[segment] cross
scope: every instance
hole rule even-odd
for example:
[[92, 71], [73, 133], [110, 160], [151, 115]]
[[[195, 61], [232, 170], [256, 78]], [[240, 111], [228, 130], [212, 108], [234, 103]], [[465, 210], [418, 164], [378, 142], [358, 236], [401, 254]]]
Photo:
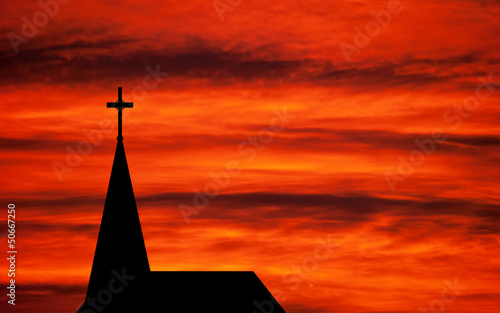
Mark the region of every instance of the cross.
[[117, 140], [121, 141], [123, 140], [122, 131], [122, 110], [125, 108], [133, 108], [133, 103], [131, 102], [124, 102], [122, 99], [122, 87], [118, 87], [118, 100], [115, 102], [107, 102], [107, 108], [116, 108], [118, 111], [118, 135]]

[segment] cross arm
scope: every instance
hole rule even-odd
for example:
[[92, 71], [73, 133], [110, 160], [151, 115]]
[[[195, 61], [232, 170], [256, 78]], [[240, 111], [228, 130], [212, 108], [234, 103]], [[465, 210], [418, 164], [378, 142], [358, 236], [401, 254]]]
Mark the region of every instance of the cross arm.
[[107, 108], [120, 108], [118, 107], [127, 108], [133, 108], [133, 103], [131, 102], [107, 102]]

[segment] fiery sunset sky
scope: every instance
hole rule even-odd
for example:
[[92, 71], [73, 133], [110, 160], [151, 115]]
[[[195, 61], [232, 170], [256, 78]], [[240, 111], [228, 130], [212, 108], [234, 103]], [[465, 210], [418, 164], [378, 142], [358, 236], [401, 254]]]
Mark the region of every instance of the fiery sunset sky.
[[[84, 300], [116, 143], [117, 110], [106, 108], [106, 102], [117, 100], [117, 86], [123, 87], [125, 101], [134, 101], [134, 108], [124, 110], [124, 142], [147, 249], [152, 270], [253, 270], [289, 313], [321, 313], [416, 312], [425, 307], [431, 312], [498, 313], [500, 308], [499, 222], [500, 130], [500, 2], [492, 0], [319, 1], [205, 0], [169, 1], [47, 1], [46, 14], [37, 1], [2, 1], [0, 57], [0, 152], [2, 214], [0, 231], [2, 287], [7, 281], [7, 203], [17, 204], [17, 306], [7, 305], [6, 288], [0, 297], [0, 312], [74, 313]], [[194, 207], [193, 198], [218, 181], [222, 185], [215, 196], [186, 221], [178, 206]], [[330, 254], [323, 260], [313, 258], [320, 241], [329, 242]], [[227, 164], [238, 164], [241, 172], [223, 180]], [[446, 303], [442, 299], [442, 290], [456, 284], [456, 294], [448, 290]]]

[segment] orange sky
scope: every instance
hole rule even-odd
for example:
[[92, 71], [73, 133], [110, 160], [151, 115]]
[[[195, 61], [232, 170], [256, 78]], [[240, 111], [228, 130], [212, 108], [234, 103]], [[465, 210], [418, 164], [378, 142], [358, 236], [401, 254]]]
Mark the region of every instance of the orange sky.
[[[288, 313], [365, 312], [418, 312], [420, 307], [451, 312], [498, 313], [500, 298], [495, 281], [500, 280], [499, 241], [500, 198], [496, 192], [499, 185], [500, 54], [498, 37], [500, 5], [497, 1], [315, 1], [218, 1], [218, 13], [212, 1], [70, 1], [64, 4], [48, 0], [53, 14], [46, 19], [38, 2], [2, 2], [0, 57], [0, 127], [0, 184], [3, 209], [0, 230], [2, 251], [7, 251], [7, 203], [17, 204], [17, 306], [7, 305], [5, 292], [1, 297], [0, 312], [75, 312], [84, 299], [116, 142], [116, 110], [107, 109], [105, 103], [117, 99], [116, 87], [123, 86], [125, 100], [135, 102], [124, 118], [125, 147], [152, 270], [254, 270]], [[227, 162], [236, 162], [241, 169], [187, 224], [178, 205], [192, 205], [193, 197], [226, 169]], [[442, 290], [457, 279], [460, 290], [453, 301], [442, 302]], [[313, 259], [320, 240], [327, 241], [333, 250], [324, 260]], [[286, 120], [276, 132], [268, 131], [277, 110]], [[2, 256], [0, 282], [7, 282], [7, 262]], [[22, 26], [38, 15], [36, 30]], [[157, 80], [146, 77], [158, 71]]]

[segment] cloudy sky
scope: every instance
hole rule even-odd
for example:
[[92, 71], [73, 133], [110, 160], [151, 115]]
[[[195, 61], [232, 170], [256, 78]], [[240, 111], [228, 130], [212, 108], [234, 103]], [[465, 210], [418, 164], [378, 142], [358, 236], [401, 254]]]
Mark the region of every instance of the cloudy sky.
[[[373, 312], [416, 312], [421, 308], [457, 312], [498, 313], [500, 298], [495, 282], [500, 278], [499, 243], [500, 105], [499, 1], [363, 1], [340, 1], [293, 0], [285, 2], [237, 0], [135, 1], [47, 1], [45, 6], [34, 1], [2, 2], [0, 57], [0, 152], [2, 219], [0, 244], [7, 252], [7, 203], [17, 204], [17, 307], [7, 306], [5, 293], [0, 306], [10, 312], [75, 312], [84, 299], [116, 143], [116, 110], [106, 108], [105, 102], [117, 100], [117, 87], [122, 85], [125, 100], [134, 102], [134, 108], [124, 110], [124, 142], [152, 270], [254, 270], [288, 313]], [[2, 257], [0, 281], [7, 282], [7, 261]], [[318, 248], [327, 253], [318, 258]]]

